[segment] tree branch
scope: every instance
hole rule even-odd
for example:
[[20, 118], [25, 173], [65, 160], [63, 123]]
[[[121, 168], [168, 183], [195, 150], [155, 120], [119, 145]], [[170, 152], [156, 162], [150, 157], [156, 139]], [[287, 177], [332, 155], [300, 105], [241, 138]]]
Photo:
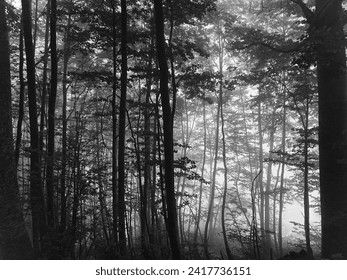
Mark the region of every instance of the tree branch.
[[302, 43], [298, 43], [289, 48], [285, 48], [278, 46], [274, 46], [268, 43], [260, 41], [256, 42], [253, 42], [244, 46], [234, 48], [237, 50], [242, 50], [247, 49], [253, 46], [262, 46], [279, 53], [292, 53], [297, 51], [301, 49], [302, 45]]
[[292, 2], [298, 5], [301, 9], [303, 13], [309, 24], [311, 24], [315, 16], [315, 15], [307, 6], [302, 0], [289, 0]]

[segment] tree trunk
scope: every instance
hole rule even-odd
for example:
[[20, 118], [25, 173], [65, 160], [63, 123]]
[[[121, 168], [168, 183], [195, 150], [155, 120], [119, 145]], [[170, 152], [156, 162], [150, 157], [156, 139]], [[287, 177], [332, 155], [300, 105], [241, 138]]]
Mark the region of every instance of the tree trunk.
[[[206, 101], [202, 99], [203, 111], [203, 129], [204, 133], [203, 140], [203, 154], [201, 170], [201, 178], [204, 178], [205, 170], [206, 157], [207, 143], [207, 138], [206, 117]], [[197, 249], [197, 245], [198, 233], [200, 229], [200, 225], [201, 213], [202, 205], [203, 185], [203, 181], [200, 182], [199, 191], [199, 196], [197, 214], [196, 223], [194, 233], [194, 243], [195, 249]]]
[[58, 69], [57, 56], [56, 31], [56, 21], [57, 5], [56, 0], [51, 0], [50, 15], [50, 37], [51, 59], [51, 73], [50, 90], [48, 108], [48, 126], [47, 161], [46, 185], [47, 193], [47, 221], [51, 231], [55, 226], [54, 203], [54, 169], [55, 139], [55, 109], [57, 90]]
[[15, 158], [13, 146], [11, 99], [10, 60], [9, 43], [4, 0], [0, 0], [0, 89], [0, 110], [1, 114], [0, 123], [0, 234], [1, 238], [0, 249], [1, 254], [0, 258], [7, 259], [33, 259], [33, 252], [29, 237], [25, 227], [24, 221], [20, 205], [17, 181]]
[[[222, 139], [223, 155], [224, 175], [224, 185], [223, 196], [221, 214], [221, 221], [223, 233], [223, 236], [225, 247], [226, 252], [229, 260], [234, 259], [228, 242], [225, 223], [225, 212], [227, 196], [228, 186], [228, 173], [226, 155], [226, 143], [224, 127], [223, 105], [223, 102], [221, 102], [221, 125]], [[222, 100], [222, 94], [221, 92], [220, 97]]]
[[347, 160], [346, 137], [347, 118], [346, 89], [346, 63], [344, 25], [344, 11], [341, 0], [330, 1], [320, 0], [315, 0], [316, 8], [314, 13], [300, 0], [291, 0], [301, 7], [309, 25], [308, 33], [311, 41], [314, 45], [317, 59], [318, 95], [319, 109], [319, 145], [320, 179], [322, 230], [322, 258], [329, 258], [337, 257], [347, 259], [347, 174], [346, 170]]
[[16, 139], [15, 154], [15, 158], [16, 166], [18, 166], [19, 162], [20, 153], [22, 137], [22, 125], [24, 117], [24, 92], [25, 88], [24, 73], [24, 43], [23, 30], [23, 26], [21, 26], [20, 36], [19, 41], [19, 80], [20, 84], [19, 97], [19, 107], [18, 112], [17, 131]]
[[260, 221], [260, 230], [262, 242], [264, 243], [264, 254], [266, 255], [265, 251], [267, 251], [267, 246], [265, 238], [266, 234], [264, 224], [264, 196], [263, 175], [263, 165], [264, 158], [263, 160], [264, 155], [263, 148], [263, 139], [262, 118], [262, 104], [260, 100], [259, 99], [258, 106], [258, 123], [259, 145], [259, 169], [261, 172], [259, 176], [258, 182], [260, 195], [259, 219]]
[[265, 254], [265, 258], [271, 257], [272, 247], [271, 241], [270, 224], [270, 198], [271, 186], [273, 158], [274, 137], [276, 128], [275, 125], [276, 115], [275, 108], [272, 113], [271, 120], [271, 125], [269, 129], [269, 160], [267, 168], [267, 174], [265, 191], [264, 196], [264, 222], [265, 238], [266, 246], [267, 246]]
[[118, 184], [117, 169], [118, 171], [117, 160], [117, 152], [118, 148], [117, 141], [117, 110], [116, 103], [117, 95], [116, 97], [117, 81], [117, 64], [116, 35], [116, 9], [115, 5], [114, 0], [111, 1], [112, 9], [112, 48], [113, 70], [112, 98], [112, 204], [113, 226], [113, 240], [115, 244], [118, 244], [118, 194], [117, 190]]
[[62, 90], [63, 98], [62, 105], [62, 152], [61, 181], [60, 198], [61, 196], [60, 215], [60, 231], [61, 233], [65, 232], [67, 224], [67, 206], [66, 187], [66, 183], [67, 177], [66, 179], [67, 167], [67, 126], [68, 122], [67, 117], [67, 103], [68, 83], [67, 79], [68, 71], [68, 64], [70, 56], [70, 42], [68, 38], [70, 30], [71, 16], [69, 15], [65, 34], [64, 35], [63, 60], [63, 67]]
[[118, 165], [118, 204], [119, 226], [119, 236], [120, 252], [123, 257], [127, 256], [126, 247], [126, 235], [125, 216], [126, 212], [125, 197], [125, 161], [125, 132], [126, 110], [127, 79], [127, 21], [126, 0], [122, 0], [121, 3], [121, 54], [122, 58], [121, 67], [121, 92], [120, 105], [119, 128], [119, 142]]
[[304, 227], [305, 231], [306, 249], [307, 252], [311, 259], [313, 256], [313, 254], [311, 246], [310, 235], [310, 212], [309, 189], [309, 154], [308, 147], [309, 145], [308, 140], [309, 118], [309, 101], [307, 98], [306, 102], [305, 111], [305, 123], [303, 124], [304, 132]]
[[35, 253], [40, 254], [42, 242], [45, 238], [46, 232], [46, 226], [44, 202], [41, 178], [41, 168], [39, 144], [39, 138], [37, 116], [37, 109], [35, 71], [35, 54], [32, 39], [32, 29], [31, 14], [30, 1], [22, 0], [22, 10], [24, 34], [25, 45], [27, 65], [27, 74], [28, 92], [29, 108], [30, 130], [30, 139], [31, 149], [30, 160], [31, 164], [30, 169], [30, 186], [31, 206], [33, 225], [33, 242]]
[[[43, 68], [42, 73], [42, 81], [41, 104], [40, 112], [39, 137], [39, 143], [40, 147], [41, 157], [42, 159], [43, 152], [42, 152], [44, 145], [45, 124], [46, 110], [46, 100], [48, 85], [47, 78], [48, 80], [48, 69], [49, 45], [49, 41], [50, 33], [49, 35], [50, 25], [50, 14], [51, 13], [47, 12], [46, 19], [44, 46]], [[52, 1], [48, 0], [46, 6], [48, 12], [50, 10], [51, 2]]]
[[279, 256], [283, 256], [282, 228], [283, 218], [284, 193], [284, 184], [285, 162], [285, 156], [284, 156], [286, 152], [286, 141], [285, 143], [286, 137], [286, 109], [285, 105], [286, 99], [285, 93], [284, 92], [283, 101], [283, 112], [282, 143], [282, 154], [283, 152], [282, 160], [281, 175], [279, 193], [279, 208], [278, 229], [278, 238]]
[[168, 82], [169, 81], [166, 51], [166, 46], [164, 34], [164, 21], [162, 0], [154, 0], [155, 19], [156, 29], [156, 37], [157, 55], [160, 71], [160, 90], [162, 102], [164, 137], [164, 150], [165, 160], [164, 164], [165, 172], [165, 189], [168, 219], [167, 220], [167, 228], [169, 237], [172, 256], [173, 259], [181, 259], [180, 248], [178, 238], [178, 232], [177, 209], [174, 188], [174, 173], [173, 162], [174, 158], [173, 151], [173, 124], [169, 93]]
[[219, 98], [217, 106], [216, 125], [215, 139], [214, 156], [213, 168], [212, 179], [210, 190], [207, 218], [206, 221], [204, 233], [204, 240], [205, 254], [208, 259], [209, 254], [208, 251], [208, 240], [210, 236], [209, 231], [209, 229], [211, 234], [212, 226], [211, 228], [213, 217], [213, 210], [214, 206], [215, 190], [216, 181], [217, 169], [218, 156], [219, 144], [219, 140], [220, 118], [220, 112], [221, 102], [222, 102]]
[[310, 35], [318, 41], [317, 46], [317, 63], [318, 85], [319, 107], [319, 142], [320, 176], [321, 199], [322, 227], [322, 258], [330, 258], [337, 256], [347, 259], [347, 177], [346, 166], [347, 162], [346, 133], [347, 112], [346, 95], [346, 69], [345, 38], [343, 29], [344, 21], [343, 23], [344, 12], [342, 6], [342, 1], [332, 1], [316, 0], [315, 23]]

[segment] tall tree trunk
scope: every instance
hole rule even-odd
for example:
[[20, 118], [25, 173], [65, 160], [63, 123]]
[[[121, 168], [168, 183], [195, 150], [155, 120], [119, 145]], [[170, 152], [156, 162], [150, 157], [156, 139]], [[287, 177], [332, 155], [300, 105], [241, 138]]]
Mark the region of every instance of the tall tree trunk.
[[[205, 170], [206, 157], [207, 143], [207, 138], [206, 117], [206, 102], [203, 98], [202, 102], [203, 104], [203, 129], [204, 133], [203, 142], [203, 154], [201, 170], [201, 177], [204, 178]], [[196, 248], [197, 244], [198, 233], [200, 229], [199, 223], [200, 225], [201, 213], [202, 204], [203, 186], [203, 181], [200, 182], [199, 191], [199, 197], [196, 222], [194, 233], [194, 245]]]
[[50, 37], [51, 59], [51, 73], [50, 90], [48, 108], [48, 126], [47, 161], [46, 183], [47, 193], [47, 221], [51, 231], [53, 229], [55, 225], [54, 204], [54, 169], [55, 139], [55, 109], [57, 90], [58, 69], [57, 56], [56, 31], [56, 21], [57, 5], [56, 0], [51, 0], [50, 15]]
[[[303, 171], [304, 199], [304, 225], [306, 245], [306, 250], [310, 258], [313, 258], [313, 254], [311, 246], [310, 235], [310, 213], [309, 190], [309, 142], [308, 144], [309, 138], [309, 123], [310, 103], [311, 99], [309, 93], [305, 92], [299, 94], [305, 94], [305, 99], [303, 102], [303, 108], [304, 112], [302, 112], [294, 95], [293, 100], [301, 121], [304, 133], [304, 142], [303, 157], [304, 155]], [[307, 85], [307, 79], [304, 84]]]
[[[223, 155], [224, 175], [224, 185], [223, 196], [221, 214], [221, 221], [223, 233], [223, 236], [225, 247], [226, 252], [229, 260], [234, 259], [228, 242], [225, 223], [225, 212], [227, 196], [228, 186], [228, 173], [226, 155], [226, 143], [224, 126], [225, 120], [224, 122], [223, 109], [223, 102], [221, 102], [221, 125], [222, 139]], [[222, 100], [222, 93], [220, 93], [220, 97]]]
[[112, 204], [113, 226], [113, 240], [115, 244], [118, 244], [118, 193], [117, 189], [118, 185], [117, 184], [118, 180], [117, 173], [118, 166], [117, 165], [117, 152], [118, 148], [117, 141], [117, 111], [116, 102], [117, 98], [116, 94], [117, 84], [117, 52], [116, 45], [117, 47], [116, 38], [116, 9], [114, 0], [111, 0], [112, 12], [112, 48], [113, 70], [112, 98]]
[[264, 242], [265, 246], [265, 251], [267, 246], [265, 238], [266, 234], [264, 224], [264, 197], [263, 176], [263, 164], [264, 158], [263, 160], [264, 155], [263, 148], [263, 135], [262, 122], [262, 118], [261, 101], [259, 101], [258, 106], [258, 124], [259, 144], [259, 169], [261, 172], [259, 176], [258, 182], [260, 195], [260, 202], [259, 213], [260, 227], [262, 242]]
[[[154, 225], [154, 218], [150, 219], [150, 212], [153, 218], [154, 211], [153, 206], [155, 202], [155, 197], [152, 196], [153, 188], [155, 192], [155, 184], [152, 180], [151, 165], [151, 121], [150, 110], [149, 106], [151, 102], [150, 99], [151, 95], [152, 77], [151, 73], [152, 71], [152, 62], [153, 58], [151, 54], [153, 53], [154, 43], [153, 36], [151, 36], [150, 47], [150, 53], [147, 64], [147, 69], [149, 77], [147, 77], [146, 84], [146, 93], [145, 102], [147, 106], [144, 110], [144, 143], [145, 147], [144, 149], [145, 153], [144, 172], [144, 191], [145, 199], [144, 203], [143, 208], [145, 219], [145, 227], [146, 225], [145, 237], [148, 231], [148, 235], [150, 244], [153, 244], [153, 230], [149, 231], [150, 226], [148, 225], [150, 220], [152, 228]], [[145, 253], [147, 249], [146, 244], [143, 244], [142, 247]]]
[[37, 109], [35, 73], [35, 54], [32, 39], [32, 31], [31, 12], [30, 1], [22, 0], [22, 8], [23, 24], [25, 45], [27, 65], [28, 98], [29, 102], [30, 136], [31, 151], [30, 158], [30, 186], [31, 206], [33, 225], [33, 242], [35, 253], [40, 255], [42, 242], [44, 241], [46, 233], [46, 227], [44, 202], [41, 178], [41, 169], [39, 145], [39, 138], [37, 116]]
[[68, 82], [67, 78], [68, 72], [68, 64], [70, 56], [70, 42], [68, 38], [70, 30], [71, 17], [69, 14], [66, 30], [64, 36], [63, 59], [63, 66], [62, 89], [62, 135], [62, 155], [61, 174], [60, 181], [61, 179], [60, 198], [61, 198], [60, 205], [60, 231], [61, 233], [65, 232], [67, 224], [67, 202], [66, 191], [67, 155], [67, 126], [68, 122], [67, 115], [67, 104]]
[[44, 145], [45, 126], [46, 108], [46, 100], [48, 85], [48, 69], [49, 45], [49, 41], [50, 33], [49, 35], [50, 25], [50, 15], [49, 11], [51, 5], [50, 0], [48, 0], [46, 5], [47, 11], [45, 27], [44, 51], [43, 63], [42, 78], [41, 101], [40, 116], [39, 141], [41, 156], [42, 159], [43, 152], [42, 152]]
[[17, 181], [17, 174], [13, 144], [12, 120], [11, 97], [10, 62], [10, 56], [8, 34], [5, 9], [5, 0], [0, 0], [0, 92], [0, 110], [1, 114], [0, 123], [0, 234], [1, 238], [0, 249], [0, 258], [7, 259], [31, 259], [34, 257], [32, 248], [28, 234], [25, 227], [22, 211], [20, 206], [19, 193]]
[[210, 236], [209, 231], [209, 229], [211, 234], [212, 227], [211, 226], [213, 218], [213, 210], [214, 206], [215, 190], [216, 181], [217, 169], [218, 156], [219, 144], [219, 140], [220, 118], [220, 112], [221, 102], [222, 102], [219, 98], [217, 106], [216, 123], [215, 139], [214, 156], [213, 167], [212, 180], [210, 190], [207, 218], [206, 221], [204, 233], [204, 240], [205, 254], [208, 259], [209, 254], [208, 251], [208, 240]]
[[314, 38], [321, 38], [318, 48], [317, 59], [318, 88], [319, 104], [319, 148], [320, 170], [321, 203], [322, 223], [322, 258], [332, 258], [335, 254], [347, 260], [347, 159], [346, 136], [347, 123], [346, 84], [346, 70], [345, 37], [343, 29], [344, 23], [344, 12], [342, 6], [342, 1], [334, 1], [316, 0], [316, 10], [315, 14], [316, 18], [311, 35]]
[[301, 7], [309, 25], [308, 33], [315, 47], [317, 62], [318, 94], [319, 104], [319, 150], [322, 229], [322, 258], [329, 258], [337, 257], [347, 259], [347, 174], [346, 170], [347, 160], [346, 137], [347, 120], [346, 87], [346, 62], [344, 26], [344, 11], [341, 0], [328, 1], [324, 0], [315, 0], [316, 7], [313, 13], [302, 0], [291, 0]]
[[20, 81], [19, 106], [18, 116], [17, 127], [16, 143], [15, 150], [15, 158], [16, 166], [18, 166], [19, 161], [21, 144], [22, 138], [22, 125], [24, 117], [24, 92], [25, 88], [24, 73], [24, 46], [23, 27], [21, 23], [20, 37], [19, 40], [19, 83]]
[[267, 169], [267, 174], [265, 191], [264, 196], [264, 222], [265, 240], [267, 248], [266, 247], [267, 252], [265, 252], [265, 258], [271, 257], [272, 251], [271, 237], [270, 228], [270, 196], [271, 188], [272, 170], [273, 160], [272, 162], [273, 157], [274, 139], [276, 127], [275, 129], [275, 125], [276, 115], [275, 108], [272, 113], [271, 120], [271, 125], [269, 129], [269, 154], [268, 158], [269, 158]]
[[309, 145], [308, 140], [309, 112], [309, 101], [310, 100], [306, 99], [305, 113], [304, 134], [304, 226], [305, 230], [306, 250], [311, 259], [313, 256], [313, 254], [311, 246], [310, 235], [310, 212], [309, 189], [309, 154], [308, 147]]
[[283, 216], [284, 194], [284, 181], [285, 165], [286, 141], [285, 143], [286, 137], [286, 105], [285, 107], [286, 97], [286, 96], [284, 91], [283, 102], [283, 111], [282, 142], [282, 154], [283, 152], [282, 159], [281, 176], [280, 180], [279, 197], [279, 208], [278, 229], [278, 239], [279, 255], [283, 257], [283, 239], [282, 232]]
[[126, 108], [127, 80], [127, 21], [126, 0], [122, 0], [121, 3], [121, 54], [122, 58], [121, 67], [121, 93], [120, 104], [119, 127], [119, 142], [118, 165], [118, 204], [119, 226], [119, 236], [120, 252], [123, 257], [127, 256], [126, 247], [126, 229], [125, 220], [126, 216], [125, 193], [125, 134]]
[[162, 102], [164, 137], [164, 151], [165, 161], [164, 165], [165, 171], [165, 189], [167, 210], [168, 214], [167, 227], [169, 237], [172, 256], [173, 259], [180, 259], [181, 257], [180, 248], [178, 238], [178, 232], [177, 209], [174, 188], [174, 173], [173, 162], [174, 158], [173, 151], [173, 124], [172, 113], [170, 105], [170, 101], [168, 83], [169, 79], [168, 75], [168, 71], [165, 39], [164, 34], [164, 21], [162, 0], [154, 0], [155, 21], [156, 27], [156, 37], [157, 55], [160, 71], [160, 90]]
[[[72, 173], [73, 191], [72, 206], [71, 223], [69, 233], [69, 242], [68, 246], [69, 246], [71, 260], [76, 258], [76, 246], [77, 236], [78, 214], [78, 209], [81, 203], [80, 204], [81, 196], [80, 198], [81, 190], [81, 140], [82, 136], [81, 135], [83, 127], [83, 121], [81, 118], [81, 113], [75, 112], [75, 133], [76, 131], [74, 142], [73, 156]], [[81, 217], [83, 215], [80, 213]]]

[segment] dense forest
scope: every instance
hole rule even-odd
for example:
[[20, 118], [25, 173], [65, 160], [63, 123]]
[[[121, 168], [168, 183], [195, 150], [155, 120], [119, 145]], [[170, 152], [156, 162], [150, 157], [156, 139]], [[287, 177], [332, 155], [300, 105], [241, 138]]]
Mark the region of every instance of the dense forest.
[[344, 27], [347, 19], [343, 0], [46, 0], [0, 1], [0, 259], [332, 259], [347, 259], [347, 83]]

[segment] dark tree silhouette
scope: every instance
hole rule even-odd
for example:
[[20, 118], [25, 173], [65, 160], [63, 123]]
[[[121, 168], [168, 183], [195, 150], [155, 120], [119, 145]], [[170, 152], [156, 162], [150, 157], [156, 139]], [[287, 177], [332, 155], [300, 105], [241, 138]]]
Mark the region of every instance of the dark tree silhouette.
[[319, 148], [320, 170], [321, 206], [322, 220], [322, 258], [332, 258], [336, 256], [347, 258], [347, 172], [346, 125], [347, 117], [346, 94], [346, 66], [345, 39], [343, 30], [344, 20], [344, 14], [341, 0], [332, 1], [316, 0], [316, 8], [313, 13], [301, 0], [291, 0], [301, 7], [309, 25], [308, 33], [309, 39], [313, 45], [317, 63], [318, 90], [319, 102]]
[[167, 211], [167, 227], [173, 259], [181, 259], [178, 237], [178, 225], [176, 203], [174, 189], [173, 144], [173, 128], [172, 111], [170, 105], [170, 101], [168, 83], [169, 82], [167, 61], [166, 46], [164, 35], [164, 25], [163, 6], [161, 0], [154, 0], [156, 35], [157, 56], [160, 70], [160, 90], [162, 102], [164, 137], [164, 153], [165, 161], [164, 165], [165, 171], [165, 187]]
[[1, 114], [0, 123], [0, 238], [0, 251], [1, 253], [0, 258], [7, 259], [29, 259], [33, 258], [33, 252], [29, 238], [25, 226], [19, 199], [15, 159], [13, 144], [12, 122], [11, 99], [10, 65], [9, 54], [9, 46], [5, 7], [5, 1], [1, 0], [0, 3], [0, 89], [0, 110]]
[[35, 78], [36, 74], [35, 67], [35, 55], [32, 37], [32, 33], [31, 10], [29, 1], [22, 0], [22, 11], [25, 47], [27, 66], [27, 76], [29, 109], [30, 129], [30, 145], [31, 143], [30, 152], [30, 192], [31, 206], [33, 225], [33, 241], [34, 249], [36, 254], [41, 254], [42, 244], [39, 244], [45, 239], [46, 231], [46, 223], [44, 207], [45, 203], [44, 202], [41, 178], [41, 167], [40, 158], [39, 139], [37, 115], [36, 84]]

